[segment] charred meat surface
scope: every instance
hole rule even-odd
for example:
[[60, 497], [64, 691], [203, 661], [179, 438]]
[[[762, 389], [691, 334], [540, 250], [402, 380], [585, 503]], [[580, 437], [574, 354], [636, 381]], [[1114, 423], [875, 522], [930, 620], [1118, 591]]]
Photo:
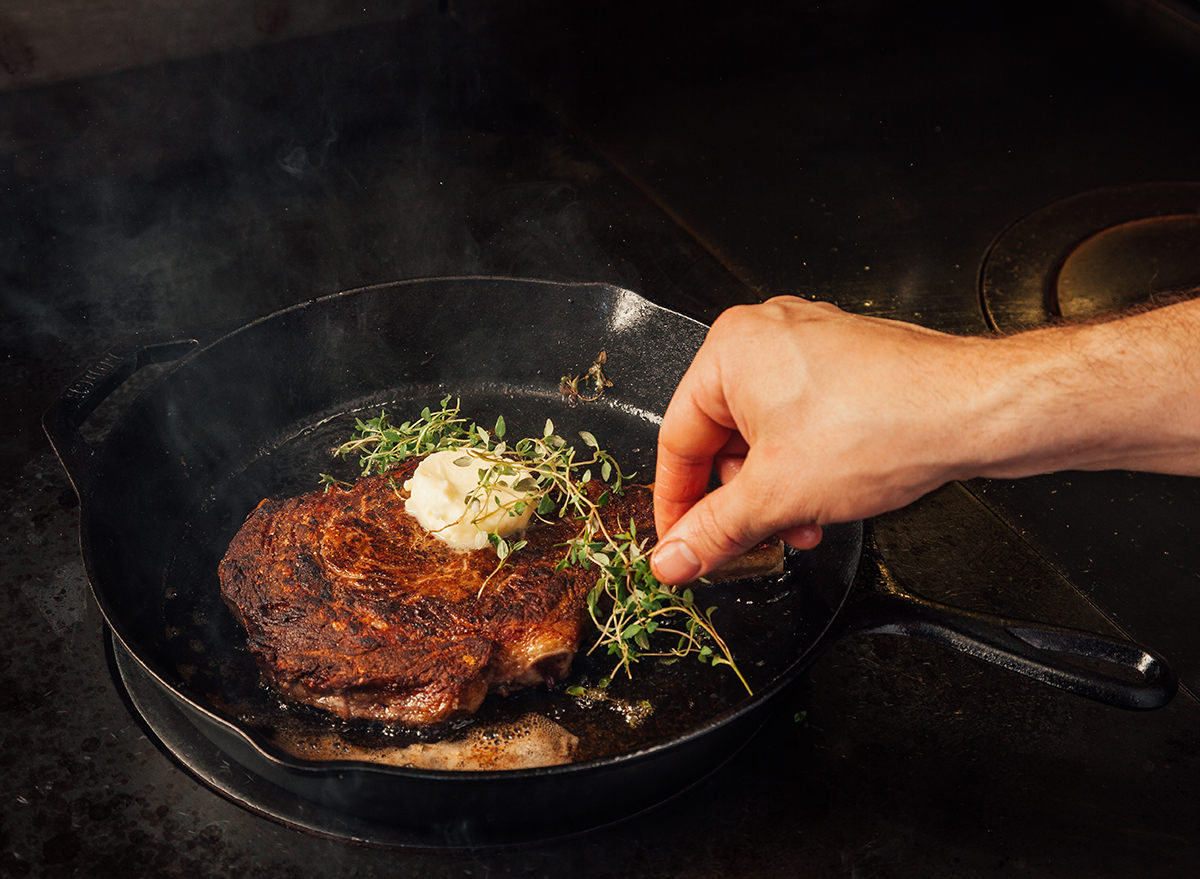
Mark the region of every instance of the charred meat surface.
[[[348, 719], [370, 719], [411, 726], [430, 726], [474, 712], [489, 691], [506, 691], [566, 677], [587, 621], [586, 600], [596, 574], [573, 567], [554, 570], [565, 551], [561, 544], [577, 532], [577, 523], [566, 521], [530, 528], [526, 547], [512, 556], [479, 595], [481, 586], [498, 564], [494, 550], [456, 551], [429, 534], [404, 510], [404, 484], [418, 463], [417, 458], [386, 474], [362, 479], [350, 489], [320, 490], [287, 500], [266, 500], [252, 513], [232, 541], [219, 569], [223, 597], [248, 631], [248, 647], [272, 684], [286, 695]], [[605, 509], [605, 518], [628, 525], [631, 516], [645, 533], [653, 533], [650, 489], [634, 486]]]

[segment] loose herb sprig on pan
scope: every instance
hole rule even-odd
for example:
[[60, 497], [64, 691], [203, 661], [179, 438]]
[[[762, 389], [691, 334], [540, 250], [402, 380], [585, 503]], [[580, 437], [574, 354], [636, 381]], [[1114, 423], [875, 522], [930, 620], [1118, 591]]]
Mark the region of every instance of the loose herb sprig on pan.
[[[599, 514], [613, 494], [621, 494], [627, 478], [590, 432], [579, 432], [591, 454], [586, 458], [554, 432], [554, 424], [548, 418], [541, 438], [524, 438], [509, 447], [505, 440], [506, 426], [501, 416], [491, 432], [461, 417], [459, 405], [446, 396], [436, 412], [425, 407], [419, 419], [394, 425], [385, 411], [373, 419], [357, 421], [354, 437], [333, 451], [343, 459], [358, 452], [363, 476], [386, 472], [408, 458], [451, 449], [468, 450], [488, 465], [480, 480], [478, 508], [485, 511], [495, 505], [508, 506], [510, 515], [521, 515], [530, 503], [540, 520], [571, 517], [581, 525], [577, 534], [566, 542], [566, 552], [557, 569], [573, 565], [597, 572], [597, 582], [587, 597], [588, 610], [600, 633], [592, 651], [603, 647], [617, 660], [611, 676], [623, 671], [630, 676], [632, 664], [644, 657], [658, 657], [670, 661], [693, 654], [702, 662], [729, 666], [749, 692], [750, 688], [711, 620], [715, 608], [699, 609], [689, 588], [680, 592], [657, 581], [650, 570], [650, 553], [631, 520], [627, 530], [612, 534]], [[498, 571], [512, 553], [524, 547], [524, 541], [510, 542], [494, 532], [487, 535], [499, 559]], [[527, 498], [503, 503], [490, 489], [504, 480]], [[674, 645], [653, 650], [650, 635], [673, 637]], [[587, 486], [596, 477], [606, 486], [594, 500], [588, 495]], [[328, 487], [339, 481], [323, 473], [322, 480]]]
[[[607, 358], [605, 349], [601, 349], [595, 360], [584, 376], [569, 376], [565, 375], [560, 379], [559, 391], [567, 400], [570, 405], [574, 405], [578, 402], [592, 402], [599, 399], [607, 388], [612, 386], [612, 382], [604, 375], [603, 370]], [[580, 385], [582, 381], [585, 391], [580, 391]], [[590, 386], [592, 390], [586, 390]]]

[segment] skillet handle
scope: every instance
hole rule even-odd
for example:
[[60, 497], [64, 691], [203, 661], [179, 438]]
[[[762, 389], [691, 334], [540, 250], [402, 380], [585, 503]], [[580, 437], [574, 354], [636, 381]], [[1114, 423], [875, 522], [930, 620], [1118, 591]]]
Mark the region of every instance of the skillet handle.
[[43, 428], [77, 492], [82, 496], [94, 473], [93, 460], [94, 452], [80, 431], [81, 426], [98, 406], [137, 371], [148, 365], [176, 360], [197, 347], [201, 343], [195, 335], [178, 336], [150, 341], [145, 334], [135, 334], [120, 342], [82, 372], [45, 412], [42, 419]]
[[853, 629], [854, 633], [882, 633], [903, 635], [939, 644], [1072, 693], [1116, 707], [1141, 710], [1157, 708], [1167, 704], [1177, 691], [1177, 678], [1163, 656], [1130, 642], [1075, 630], [963, 610], [919, 597], [893, 586], [866, 596]]

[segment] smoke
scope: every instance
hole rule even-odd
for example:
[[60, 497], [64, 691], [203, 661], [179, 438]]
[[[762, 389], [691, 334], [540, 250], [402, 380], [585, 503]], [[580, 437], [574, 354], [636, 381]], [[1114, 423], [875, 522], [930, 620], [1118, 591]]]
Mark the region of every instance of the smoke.
[[612, 257], [597, 234], [597, 167], [529, 97], [490, 67], [464, 33], [443, 16], [429, 15], [403, 23], [0, 94], [0, 184], [7, 206], [0, 214], [0, 353], [11, 367], [9, 395], [35, 393], [18, 430], [33, 437], [41, 412], [77, 371], [130, 333], [172, 333], [208, 324], [247, 321], [319, 295], [392, 280], [449, 275], [504, 275], [568, 281], [603, 281], [638, 289], [637, 269]]

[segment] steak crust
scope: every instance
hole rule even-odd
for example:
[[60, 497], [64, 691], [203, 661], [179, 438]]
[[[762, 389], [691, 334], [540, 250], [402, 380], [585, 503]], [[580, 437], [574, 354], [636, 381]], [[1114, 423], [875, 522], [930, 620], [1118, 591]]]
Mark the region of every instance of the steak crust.
[[[576, 567], [553, 570], [565, 552], [561, 544], [579, 530], [571, 521], [533, 527], [524, 535], [529, 545], [512, 556], [479, 597], [480, 587], [498, 563], [494, 550], [456, 551], [429, 534], [404, 509], [404, 483], [420, 461], [414, 458], [388, 474], [360, 479], [351, 489], [320, 490], [287, 500], [264, 500], [238, 531], [219, 567], [222, 596], [248, 631], [248, 646], [270, 682], [286, 695], [348, 719], [370, 719], [412, 726], [431, 726], [475, 711], [489, 690], [502, 692], [565, 678], [580, 641], [586, 617], [586, 598], [597, 577]], [[604, 519], [627, 526], [632, 516], [643, 533], [653, 534], [650, 489], [632, 486], [604, 510]]]

